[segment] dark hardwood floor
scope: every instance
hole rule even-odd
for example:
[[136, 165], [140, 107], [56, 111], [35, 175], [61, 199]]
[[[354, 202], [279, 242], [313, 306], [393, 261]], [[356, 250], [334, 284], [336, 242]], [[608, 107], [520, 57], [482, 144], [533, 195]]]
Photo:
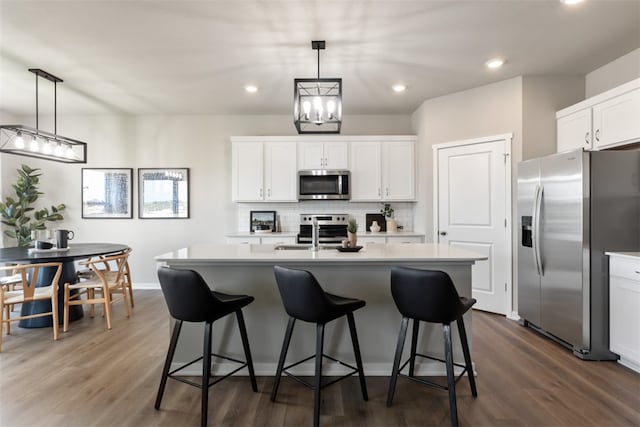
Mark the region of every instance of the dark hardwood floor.
[[[59, 342], [53, 342], [51, 329], [22, 329], [14, 325], [11, 336], [5, 336], [0, 357], [0, 427], [25, 426], [197, 426], [200, 421], [199, 390], [175, 381], [169, 381], [160, 412], [153, 409], [153, 404], [168, 341], [169, 318], [160, 291], [135, 291], [136, 305], [131, 319], [125, 319], [123, 306], [114, 306], [114, 328], [108, 332], [101, 317], [83, 319], [72, 324], [68, 333], [62, 333]], [[465, 378], [457, 386], [460, 422], [461, 426], [640, 426], [640, 376], [614, 362], [588, 362], [579, 360], [558, 345], [503, 317], [476, 311], [473, 315], [473, 358], [477, 368], [478, 398], [473, 400]], [[447, 393], [400, 379], [393, 408], [385, 407], [388, 377], [367, 377], [370, 401], [362, 402], [357, 378], [353, 377], [324, 390], [321, 417], [322, 426], [450, 426]], [[259, 393], [252, 393], [247, 377], [233, 377], [213, 387], [210, 394], [209, 426], [291, 426], [310, 425], [312, 420], [312, 392], [287, 378], [283, 379], [276, 404], [268, 400], [273, 377], [259, 377]]]

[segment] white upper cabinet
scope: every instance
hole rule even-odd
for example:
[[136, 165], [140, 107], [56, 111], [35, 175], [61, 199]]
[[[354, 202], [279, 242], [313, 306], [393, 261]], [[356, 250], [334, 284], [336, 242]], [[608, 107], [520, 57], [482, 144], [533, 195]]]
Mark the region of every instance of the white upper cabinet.
[[383, 143], [382, 165], [383, 192], [382, 199], [390, 201], [415, 200], [415, 141], [403, 141], [401, 142], [387, 142]]
[[569, 151], [580, 148], [587, 150], [592, 150], [592, 113], [591, 108], [587, 108], [557, 119], [557, 152]]
[[595, 149], [607, 148], [621, 145], [632, 142], [640, 141], [640, 88], [598, 104], [593, 107], [593, 119], [594, 139], [593, 144]]
[[557, 151], [561, 152], [579, 148], [587, 150], [597, 150], [620, 146], [631, 143], [640, 142], [640, 78], [632, 81], [557, 112]]
[[380, 142], [360, 141], [355, 141], [350, 143], [350, 167], [351, 201], [380, 201], [382, 197], [381, 146]]
[[233, 141], [232, 146], [232, 200], [238, 202], [286, 202], [297, 201], [296, 186], [296, 142], [267, 142]]
[[300, 141], [298, 145], [299, 154], [298, 157], [298, 170], [316, 170], [320, 169], [339, 170], [346, 170], [348, 167], [348, 143], [343, 141], [321, 142], [310, 142]]
[[352, 141], [350, 152], [351, 188], [351, 201], [415, 201], [415, 139], [406, 140], [399, 140], [379, 142], [367, 141]]
[[265, 160], [264, 165], [265, 192], [264, 197], [265, 201], [282, 202], [297, 201], [297, 194], [296, 177], [297, 173], [296, 164], [296, 150], [297, 144], [294, 142], [269, 142], [264, 145]]
[[264, 196], [263, 163], [263, 142], [244, 142], [242, 143], [232, 143], [232, 201], [262, 201]]

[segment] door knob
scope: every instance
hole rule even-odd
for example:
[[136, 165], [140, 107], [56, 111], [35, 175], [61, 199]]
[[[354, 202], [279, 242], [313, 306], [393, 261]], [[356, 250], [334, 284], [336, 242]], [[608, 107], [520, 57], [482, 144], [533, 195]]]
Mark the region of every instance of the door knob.
[[446, 231], [442, 231], [438, 233], [442, 236], [446, 236], [447, 234], [447, 232]]

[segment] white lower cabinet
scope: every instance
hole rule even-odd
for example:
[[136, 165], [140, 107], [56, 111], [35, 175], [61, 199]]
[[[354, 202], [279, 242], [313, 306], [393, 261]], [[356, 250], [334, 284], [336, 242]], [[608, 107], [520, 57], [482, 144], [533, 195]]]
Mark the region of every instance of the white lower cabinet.
[[278, 236], [279, 235], [273, 236], [274, 235], [266, 236], [258, 236], [252, 235], [250, 236], [227, 236], [226, 239], [227, 244], [269, 244], [273, 245], [284, 244], [296, 244], [296, 237], [292, 235]]
[[274, 245], [285, 244], [295, 244], [296, 242], [296, 237], [294, 236], [262, 236], [261, 239], [261, 244], [270, 244]]
[[243, 237], [240, 236], [236, 237], [226, 237], [226, 240], [227, 244], [260, 244], [261, 242], [261, 238], [259, 237], [249, 236]]
[[609, 310], [609, 320], [610, 350], [620, 356], [620, 363], [630, 368], [640, 372], [640, 253], [638, 257], [621, 256], [610, 253]]
[[419, 235], [386, 234], [378, 235], [374, 235], [368, 234], [366, 235], [358, 235], [358, 244], [383, 244], [387, 243], [391, 244], [406, 243], [423, 243], [423, 236]]

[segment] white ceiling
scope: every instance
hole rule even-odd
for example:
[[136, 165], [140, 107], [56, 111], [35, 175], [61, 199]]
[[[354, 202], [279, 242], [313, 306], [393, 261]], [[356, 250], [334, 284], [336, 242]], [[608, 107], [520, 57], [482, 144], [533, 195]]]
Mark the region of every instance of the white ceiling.
[[[449, 0], [318, 0], [124, 1], [0, 1], [0, 109], [16, 114], [35, 113], [35, 76], [26, 69], [39, 67], [65, 80], [58, 88], [58, 114], [288, 114], [292, 111], [293, 78], [316, 76], [316, 52], [311, 49], [310, 40], [327, 40], [327, 49], [321, 52], [321, 77], [343, 77], [344, 114], [407, 114], [413, 112], [423, 100], [520, 75], [541, 74], [585, 74], [640, 46], [640, 0], [589, 0], [573, 8], [554, 0], [467, 1]], [[40, 113], [52, 111], [53, 83], [39, 79]], [[495, 55], [509, 58], [502, 70], [488, 70], [482, 64]], [[406, 93], [394, 94], [389, 86], [400, 81], [408, 86]], [[253, 96], [243, 90], [248, 82], [261, 89]]]

